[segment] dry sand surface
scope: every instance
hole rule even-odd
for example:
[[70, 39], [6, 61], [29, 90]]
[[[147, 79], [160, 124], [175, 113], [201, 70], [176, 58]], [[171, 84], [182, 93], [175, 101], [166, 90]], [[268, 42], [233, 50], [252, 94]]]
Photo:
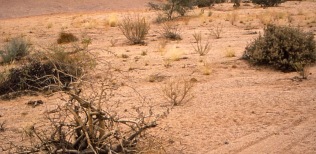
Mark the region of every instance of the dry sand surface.
[[1, 11], [0, 18], [11, 18], [31, 16], [38, 15], [48, 14], [65, 13], [85, 12], [98, 11], [128, 10], [135, 9], [144, 9], [148, 2], [154, 1], [156, 0], [21, 0], [0, 0], [0, 9]]
[[[243, 5], [238, 9], [234, 10], [232, 4], [226, 3], [217, 5], [212, 9], [205, 8], [202, 14], [200, 9], [195, 9], [189, 12], [189, 17], [178, 19], [173, 22], [181, 27], [182, 40], [176, 41], [168, 41], [166, 47], [162, 48], [163, 40], [159, 37], [162, 25], [153, 23], [158, 12], [145, 10], [143, 2], [147, 0], [132, 0], [136, 3], [124, 3], [129, 0], [113, 1], [112, 6], [105, 6], [106, 1], [82, 1], [90, 7], [82, 8], [74, 1], [70, 1], [66, 6], [60, 1], [49, 1], [39, 0], [37, 8], [42, 8], [25, 10], [24, 8], [31, 5], [26, 0], [20, 3], [15, 0], [6, 1], [0, 0], [0, 18], [15, 17], [11, 19], [0, 19], [0, 45], [5, 44], [7, 40], [13, 37], [23, 35], [33, 44], [34, 50], [42, 48], [56, 42], [59, 32], [63, 31], [70, 32], [79, 37], [83, 35], [92, 37], [91, 52], [110, 61], [113, 67], [121, 71], [122, 77], [118, 77], [118, 81], [135, 88], [141, 95], [145, 96], [152, 106], [168, 106], [161, 93], [161, 88], [169, 78], [197, 79], [193, 91], [194, 97], [191, 101], [172, 108], [168, 116], [158, 121], [158, 127], [149, 131], [162, 146], [164, 150], [160, 150], [161, 153], [176, 154], [265, 153], [282, 153], [311, 154], [316, 153], [316, 66], [309, 68], [310, 74], [307, 80], [299, 81], [297, 72], [285, 73], [268, 68], [252, 66], [240, 59], [246, 46], [263, 31], [263, 24], [270, 22], [281, 25], [290, 25], [316, 34], [316, 2], [299, 2], [293, 1], [284, 3], [277, 7], [263, 9], [252, 5], [247, 6]], [[45, 120], [44, 113], [63, 103], [57, 98], [61, 95], [57, 94], [52, 96], [25, 96], [9, 101], [0, 101], [0, 122], [6, 121], [5, 131], [0, 133], [0, 147], [8, 147], [10, 142], [17, 144], [23, 143], [20, 133], [30, 126], [41, 127]], [[124, 16], [139, 14], [152, 22], [150, 31], [146, 40], [146, 45], [130, 45], [117, 27], [111, 27], [107, 24], [109, 20], [116, 19], [120, 21]], [[205, 42], [208, 37], [212, 47], [209, 53], [203, 57], [198, 55], [193, 49], [195, 32], [201, 32]], [[121, 107], [124, 109], [137, 104], [137, 96], [131, 89], [123, 87], [120, 91], [121, 95], [115, 99], [126, 103]], [[166, 77], [162, 82], [149, 82], [149, 75], [158, 74]], [[42, 99], [45, 103], [35, 108], [25, 105], [28, 101]], [[223, 28], [220, 39], [216, 39], [211, 35], [211, 31], [219, 26]], [[168, 60], [170, 52], [182, 53], [178, 61]], [[91, 13], [78, 13], [29, 16], [60, 12], [64, 12], [91, 11]], [[115, 57], [101, 49], [106, 49], [118, 55], [126, 54], [128, 58]], [[94, 74], [91, 78], [102, 75], [101, 71]], [[111, 40], [117, 40], [115, 46], [111, 46]], [[119, 10], [131, 7], [134, 10]], [[25, 15], [30, 17], [20, 18], [16, 17]], [[226, 56], [233, 52], [236, 56]], [[1, 66], [2, 72], [7, 66]], [[0, 149], [0, 153], [9, 153]], [[16, 8], [12, 10], [9, 6]]]

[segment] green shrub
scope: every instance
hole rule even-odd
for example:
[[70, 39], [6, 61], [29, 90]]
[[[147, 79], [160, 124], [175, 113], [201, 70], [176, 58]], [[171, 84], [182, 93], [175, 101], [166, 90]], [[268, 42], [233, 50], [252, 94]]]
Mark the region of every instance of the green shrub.
[[244, 58], [255, 64], [271, 65], [278, 69], [285, 71], [295, 71], [298, 64], [303, 65], [314, 63], [316, 60], [316, 48], [313, 33], [308, 33], [302, 32], [300, 29], [288, 27], [283, 27], [272, 25], [268, 25], [264, 30], [264, 34], [262, 37], [261, 35], [250, 44], [246, 48], [243, 58]]
[[276, 6], [286, 1], [284, 0], [252, 0], [252, 3], [260, 5], [264, 7], [267, 7]]
[[165, 3], [161, 4], [148, 3], [149, 7], [154, 10], [159, 10], [163, 11], [166, 16], [168, 20], [171, 20], [176, 12], [178, 14], [181, 16], [184, 16], [190, 8], [191, 10], [193, 5], [194, 5], [194, 1], [190, 0], [169, 0]]
[[57, 43], [60, 44], [64, 44], [72, 42], [74, 42], [78, 41], [78, 38], [71, 33], [68, 33], [62, 32], [59, 34], [59, 38], [57, 39]]
[[2, 63], [8, 63], [14, 60], [18, 60], [25, 56], [29, 54], [30, 44], [24, 39], [20, 37], [15, 37], [17, 38], [14, 38], [7, 43], [4, 48], [4, 51], [0, 51], [0, 55], [2, 59]]
[[130, 17], [125, 17], [123, 21], [118, 25], [119, 28], [123, 34], [128, 40], [134, 44], [140, 44], [144, 43], [144, 40], [149, 31], [150, 27], [150, 24], [146, 21], [144, 17], [140, 17], [138, 16], [134, 19]]

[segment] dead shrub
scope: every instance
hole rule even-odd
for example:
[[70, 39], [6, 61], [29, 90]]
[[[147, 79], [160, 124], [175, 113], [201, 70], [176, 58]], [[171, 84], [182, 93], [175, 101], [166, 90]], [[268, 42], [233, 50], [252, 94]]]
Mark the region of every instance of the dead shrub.
[[146, 130], [157, 126], [156, 121], [157, 116], [153, 115], [151, 107], [144, 106], [144, 104], [138, 106], [134, 106], [133, 109], [126, 109], [121, 112], [118, 111], [121, 105], [115, 101], [111, 101], [112, 98], [115, 92], [119, 87], [115, 82], [109, 68], [104, 75], [96, 81], [92, 82], [86, 82], [87, 86], [75, 86], [69, 91], [63, 93], [67, 95], [62, 99], [65, 103], [57, 108], [47, 112], [47, 118], [50, 124], [42, 127], [35, 126], [31, 129], [29, 134], [33, 134], [32, 146], [20, 148], [21, 150], [17, 149], [17, 152], [26, 152], [32, 150], [32, 152], [57, 153], [83, 153], [87, 154], [100, 153], [135, 153], [139, 150], [138, 143], [144, 137]]
[[176, 25], [169, 23], [166, 24], [163, 24], [162, 29], [161, 35], [165, 38], [171, 40], [180, 40], [182, 39], [180, 35], [181, 28], [180, 30], [179, 25]]
[[209, 30], [213, 36], [217, 39], [221, 38], [223, 30], [223, 25], [221, 24], [219, 24], [214, 27], [216, 28], [214, 28], [210, 30]]
[[125, 17], [118, 26], [121, 31], [123, 34], [131, 43], [136, 44], [143, 44], [146, 36], [148, 33], [150, 28], [150, 24], [148, 23], [144, 17], [137, 16], [136, 18], [129, 17]]
[[78, 52], [72, 53], [66, 52], [64, 48], [55, 46], [48, 49], [44, 53], [40, 53], [30, 58], [30, 62], [27, 63], [23, 66], [10, 69], [8, 74], [4, 80], [0, 84], [0, 95], [8, 94], [14, 92], [22, 92], [26, 90], [37, 91], [45, 91], [50, 90], [54, 91], [63, 90], [67, 89], [70, 83], [82, 77], [89, 68], [93, 68], [95, 66], [94, 61], [88, 53], [84, 52]]
[[195, 40], [195, 45], [193, 45], [194, 50], [201, 56], [203, 56], [207, 54], [210, 50], [211, 46], [209, 42], [206, 42], [204, 45], [202, 42], [202, 37], [201, 32], [199, 33], [194, 33], [193, 36]]
[[184, 80], [179, 80], [171, 79], [162, 87], [162, 91], [163, 95], [167, 102], [169, 102], [171, 105], [176, 106], [180, 105], [189, 101], [193, 98], [192, 91], [194, 84], [193, 82]]

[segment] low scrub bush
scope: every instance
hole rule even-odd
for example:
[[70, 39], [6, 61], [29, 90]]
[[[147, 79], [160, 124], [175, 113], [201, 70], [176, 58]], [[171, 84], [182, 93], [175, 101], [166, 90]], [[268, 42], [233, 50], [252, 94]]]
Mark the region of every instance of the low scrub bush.
[[84, 75], [86, 70], [95, 66], [95, 61], [86, 53], [82, 52], [70, 53], [66, 52], [63, 48], [59, 47], [54, 47], [43, 53], [39, 54], [31, 58], [30, 62], [21, 67], [14, 68], [10, 69], [8, 74], [4, 80], [0, 84], [0, 95], [8, 94], [14, 92], [29, 90], [34, 91], [39, 91], [54, 90], [52, 91], [64, 90], [73, 82]]
[[141, 17], [137, 16], [136, 18], [126, 17], [118, 26], [121, 31], [126, 38], [131, 42], [134, 44], [140, 44], [144, 43], [145, 38], [148, 33], [150, 28], [150, 24], [148, 23], [144, 17]]
[[148, 3], [149, 7], [154, 10], [158, 10], [163, 11], [165, 16], [166, 16], [168, 20], [171, 20], [174, 16], [175, 12], [176, 13], [181, 16], [184, 16], [190, 8], [191, 9], [194, 4], [192, 0], [168, 0], [167, 2], [162, 4]]
[[287, 0], [252, 0], [252, 3], [257, 4], [264, 7], [269, 7], [276, 6], [286, 1]]
[[2, 52], [0, 49], [0, 55], [2, 59], [2, 63], [8, 63], [14, 60], [18, 60], [25, 56], [29, 54], [30, 50], [30, 44], [24, 39], [20, 37], [16, 37], [11, 40], [4, 46], [4, 50]]
[[264, 30], [264, 36], [261, 35], [250, 44], [246, 48], [243, 58], [244, 58], [255, 64], [271, 65], [278, 69], [285, 71], [295, 71], [298, 64], [302, 65], [304, 66], [316, 62], [316, 47], [313, 34], [311, 33], [302, 32], [300, 29], [288, 27], [283, 27], [272, 25], [268, 25]]
[[181, 30], [178, 25], [168, 24], [164, 24], [162, 28], [163, 28], [161, 33], [164, 38], [172, 40], [181, 40], [180, 32]]
[[213, 0], [196, 0], [195, 5], [197, 5], [199, 7], [209, 7], [214, 3], [216, 2]]
[[62, 32], [59, 34], [59, 38], [57, 39], [57, 43], [60, 44], [64, 44], [78, 41], [78, 38], [74, 35], [71, 33]]

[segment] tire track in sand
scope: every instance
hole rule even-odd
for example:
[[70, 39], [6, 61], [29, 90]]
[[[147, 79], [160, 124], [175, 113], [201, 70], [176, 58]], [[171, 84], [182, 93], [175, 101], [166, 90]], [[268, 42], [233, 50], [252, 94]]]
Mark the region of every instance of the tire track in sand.
[[292, 123], [288, 125], [278, 126], [270, 126], [265, 129], [259, 131], [245, 136], [240, 138], [233, 141], [227, 145], [224, 145], [209, 152], [212, 153], [252, 153], [255, 151], [257, 153], [281, 153], [288, 150], [290, 146], [294, 146], [305, 138], [309, 136], [313, 131], [316, 127], [316, 122], [314, 119], [310, 120], [303, 117], [298, 117]]

